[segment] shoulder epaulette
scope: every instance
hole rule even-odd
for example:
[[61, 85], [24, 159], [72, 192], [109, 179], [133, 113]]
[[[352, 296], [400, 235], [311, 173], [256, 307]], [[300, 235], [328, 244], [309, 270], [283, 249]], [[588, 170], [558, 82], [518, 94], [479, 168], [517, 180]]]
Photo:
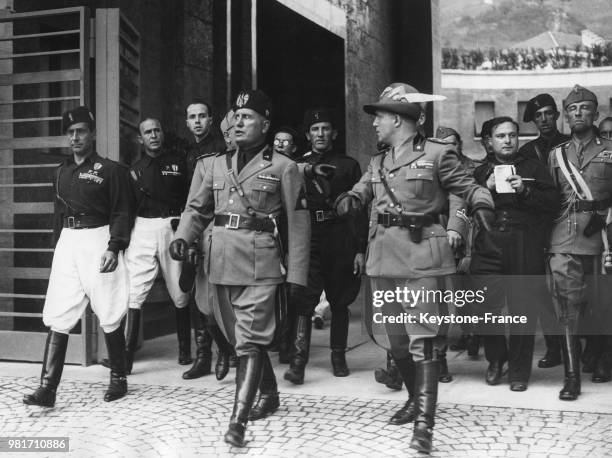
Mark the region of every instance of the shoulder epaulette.
[[225, 155], [228, 154], [232, 154], [237, 150], [224, 150], [226, 151], [222, 151], [214, 153], [216, 157], [220, 157]]
[[213, 156], [217, 156], [221, 153], [215, 152], [210, 152], [212, 153], [208, 153], [202, 154], [196, 157], [196, 161], [197, 161], [204, 158]]

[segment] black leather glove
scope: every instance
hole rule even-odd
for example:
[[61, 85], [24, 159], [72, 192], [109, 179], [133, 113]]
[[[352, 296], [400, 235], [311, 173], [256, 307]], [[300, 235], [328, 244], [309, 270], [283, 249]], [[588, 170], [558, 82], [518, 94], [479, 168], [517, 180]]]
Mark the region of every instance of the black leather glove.
[[339, 217], [348, 217], [357, 215], [361, 211], [362, 207], [360, 200], [358, 198], [347, 193], [342, 193], [336, 200], [334, 205], [334, 209], [336, 213]]
[[337, 167], [329, 164], [318, 164], [314, 165], [310, 164], [307, 164], [304, 169], [304, 175], [308, 178], [312, 179], [315, 175], [320, 176], [324, 178], [330, 179], [333, 175]]
[[169, 247], [169, 250], [171, 258], [178, 261], [182, 261], [186, 260], [188, 252], [188, 246], [186, 241], [182, 239], [177, 239], [172, 241]]
[[474, 217], [479, 226], [487, 231], [492, 231], [492, 227], [495, 220], [495, 213], [492, 209], [483, 207], [475, 210], [474, 213]]

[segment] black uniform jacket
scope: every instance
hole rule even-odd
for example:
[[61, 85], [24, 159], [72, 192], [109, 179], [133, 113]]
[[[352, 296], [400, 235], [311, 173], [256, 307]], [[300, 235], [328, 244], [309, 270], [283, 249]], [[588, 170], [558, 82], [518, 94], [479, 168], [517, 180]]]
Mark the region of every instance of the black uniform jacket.
[[108, 245], [108, 250], [115, 252], [126, 248], [129, 244], [132, 223], [131, 200], [131, 194], [127, 167], [109, 159], [100, 156], [94, 152], [82, 164], [77, 165], [74, 160], [74, 156], [70, 155], [56, 170], [54, 183], [55, 201], [54, 236], [57, 242], [63, 223], [63, 218], [73, 216], [98, 217], [110, 225], [110, 239]]
[[152, 218], [175, 216], [179, 216], [186, 203], [189, 186], [189, 174], [185, 157], [165, 151], [158, 156], [154, 158], [146, 154], [130, 168], [131, 182], [136, 201], [136, 216]]

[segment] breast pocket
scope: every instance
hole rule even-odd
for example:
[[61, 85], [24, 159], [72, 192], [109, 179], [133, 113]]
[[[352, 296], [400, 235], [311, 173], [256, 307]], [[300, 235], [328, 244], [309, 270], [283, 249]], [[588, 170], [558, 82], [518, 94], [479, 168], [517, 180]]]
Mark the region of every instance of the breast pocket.
[[258, 209], [264, 210], [272, 204], [272, 200], [275, 194], [277, 193], [279, 184], [275, 182], [266, 181], [262, 180], [256, 180], [251, 187], [251, 200], [252, 204], [256, 205]]
[[405, 177], [409, 193], [413, 194], [417, 197], [422, 197], [431, 193], [433, 186], [433, 169], [407, 169]]
[[222, 178], [214, 178], [213, 181], [213, 188], [216, 206], [219, 207], [220, 205], [220, 197], [226, 185], [225, 180]]
[[612, 180], [612, 158], [605, 158], [595, 157], [591, 162], [593, 170], [593, 177], [597, 179], [604, 180]]

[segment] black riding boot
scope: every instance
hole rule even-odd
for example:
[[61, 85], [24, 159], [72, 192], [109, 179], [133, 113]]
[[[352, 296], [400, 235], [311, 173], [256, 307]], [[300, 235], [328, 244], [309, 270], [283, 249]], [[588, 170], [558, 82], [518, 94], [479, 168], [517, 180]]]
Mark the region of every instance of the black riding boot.
[[564, 330], [564, 344], [562, 347], [565, 372], [565, 376], [564, 385], [559, 394], [559, 399], [564, 400], [576, 400], [581, 392], [581, 385], [579, 365], [579, 337], [575, 334], [576, 330], [575, 324], [567, 324]]
[[[129, 308], [127, 318], [127, 334], [125, 338], [126, 344], [125, 350], [126, 366], [126, 374], [131, 374], [133, 366], [135, 352], [137, 347], [140, 327], [141, 315], [141, 309]], [[107, 367], [111, 368], [110, 363]]]
[[189, 307], [177, 308], [175, 306], [176, 314], [176, 325], [179, 348], [179, 352], [178, 363], [181, 365], [187, 365], [193, 362], [191, 355], [191, 323]]
[[213, 339], [207, 328], [208, 320], [205, 314], [198, 311], [199, 323], [199, 328], [194, 330], [194, 334], [196, 347], [196, 357], [191, 368], [182, 375], [182, 379], [193, 379], [202, 377], [211, 373], [212, 355], [211, 347]]
[[69, 335], [49, 330], [47, 338], [44, 353], [41, 375], [41, 379], [40, 386], [31, 394], [24, 396], [23, 403], [30, 405], [36, 405], [44, 407], [54, 407], [56, 398], [56, 392], [63, 370]]
[[217, 380], [221, 380], [225, 378], [228, 373], [231, 366], [230, 361], [231, 356], [235, 354], [232, 346], [216, 323], [209, 323], [208, 327], [208, 331], [217, 345], [217, 359], [215, 367], [215, 375]]
[[104, 396], [104, 401], [108, 402], [123, 398], [127, 393], [126, 362], [126, 343], [123, 329], [120, 327], [110, 333], [104, 333], [110, 365], [110, 382], [107, 390]]
[[261, 352], [254, 352], [239, 357], [239, 359], [236, 376], [236, 388], [234, 405], [228, 429], [224, 437], [225, 442], [238, 447], [244, 447], [244, 437], [247, 423], [252, 405], [261, 381], [263, 361], [263, 356]]
[[294, 355], [289, 368], [284, 375], [285, 379], [295, 384], [303, 384], [305, 368], [309, 358], [309, 354], [311, 335], [311, 328], [312, 322], [309, 316], [303, 315], [298, 315], [295, 327], [296, 331], [294, 345]]
[[439, 360], [425, 360], [415, 363], [416, 373], [415, 395], [416, 399], [417, 414], [415, 419], [413, 435], [411, 440], [410, 447], [420, 452], [427, 453], [431, 453], [432, 443], [433, 429], [435, 421], [435, 416], [438, 390]]
[[402, 408], [397, 411], [391, 418], [388, 423], [398, 425], [409, 423], [415, 420], [416, 415], [415, 392], [415, 364], [412, 355], [410, 355], [405, 358], [392, 358], [396, 366], [407, 389], [409, 397], [407, 401]]
[[379, 383], [381, 383], [393, 390], [401, 390], [403, 381], [401, 375], [393, 358], [390, 352], [387, 352], [387, 360], [386, 369], [380, 368], [375, 369], [375, 380]]
[[336, 308], [332, 307], [330, 333], [331, 361], [334, 376], [339, 377], [344, 377], [349, 376], [350, 372], [346, 363], [345, 352], [348, 337], [349, 315], [347, 308]]
[[264, 418], [273, 413], [278, 409], [280, 404], [279, 400], [279, 396], [276, 378], [273, 369], [268, 352], [263, 352], [263, 365], [261, 382], [259, 388], [259, 397], [256, 403], [253, 407], [249, 416], [249, 420], [253, 421]]

